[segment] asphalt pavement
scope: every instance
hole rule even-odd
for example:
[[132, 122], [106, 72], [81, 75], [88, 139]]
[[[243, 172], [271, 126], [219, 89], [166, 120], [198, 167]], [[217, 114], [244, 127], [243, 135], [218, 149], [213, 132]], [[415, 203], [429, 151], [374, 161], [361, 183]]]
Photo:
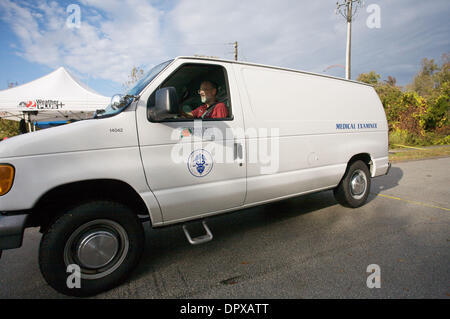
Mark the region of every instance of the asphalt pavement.
[[[367, 205], [356, 209], [348, 209], [337, 204], [331, 191], [323, 191], [207, 219], [214, 236], [214, 241], [198, 246], [189, 245], [180, 226], [152, 230], [146, 223], [146, 249], [139, 265], [127, 282], [93, 298], [392, 298], [450, 298], [450, 157], [393, 164], [389, 175], [373, 179], [371, 192]], [[37, 258], [41, 235], [36, 227], [26, 230], [22, 248], [4, 251], [0, 263], [0, 298], [69, 298], [56, 292], [47, 285], [40, 273]], [[378, 265], [380, 270], [380, 288], [367, 288], [368, 265]]]

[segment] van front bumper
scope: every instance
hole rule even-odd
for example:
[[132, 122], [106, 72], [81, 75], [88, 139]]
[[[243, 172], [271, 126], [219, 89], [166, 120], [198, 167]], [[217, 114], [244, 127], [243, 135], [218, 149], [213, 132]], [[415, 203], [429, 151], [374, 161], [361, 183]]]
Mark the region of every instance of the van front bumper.
[[29, 214], [23, 214], [14, 212], [14, 214], [10, 214], [6, 212], [0, 212], [0, 257], [1, 255], [1, 250], [8, 249], [12, 249], [21, 247], [23, 238], [24, 231]]

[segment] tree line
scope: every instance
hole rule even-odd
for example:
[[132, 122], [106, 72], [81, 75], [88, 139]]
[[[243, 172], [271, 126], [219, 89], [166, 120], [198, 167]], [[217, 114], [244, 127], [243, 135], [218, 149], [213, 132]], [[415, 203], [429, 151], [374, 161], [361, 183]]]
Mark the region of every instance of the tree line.
[[373, 85], [379, 96], [385, 110], [389, 126], [390, 144], [425, 145], [435, 145], [450, 144], [450, 125], [449, 121], [450, 101], [450, 54], [443, 54], [441, 66], [433, 59], [424, 58], [421, 63], [421, 67], [410, 83], [404, 87], [398, 86], [394, 77], [390, 76], [384, 81], [380, 81], [381, 76], [374, 71], [360, 74], [356, 80]]

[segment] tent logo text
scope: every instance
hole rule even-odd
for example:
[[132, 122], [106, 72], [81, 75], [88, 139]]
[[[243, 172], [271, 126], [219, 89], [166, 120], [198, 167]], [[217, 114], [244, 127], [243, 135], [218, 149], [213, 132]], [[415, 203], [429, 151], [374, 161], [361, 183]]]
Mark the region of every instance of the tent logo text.
[[50, 109], [61, 109], [64, 104], [60, 101], [56, 100], [42, 100], [38, 99], [34, 101], [22, 102], [19, 103], [19, 108], [35, 109], [39, 110]]

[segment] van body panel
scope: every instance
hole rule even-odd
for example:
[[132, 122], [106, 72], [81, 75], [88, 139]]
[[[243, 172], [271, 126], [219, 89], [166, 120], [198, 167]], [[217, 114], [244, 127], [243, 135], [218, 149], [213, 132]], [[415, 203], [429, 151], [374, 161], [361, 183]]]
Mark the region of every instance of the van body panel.
[[123, 112], [113, 117], [98, 119], [85, 120], [21, 135], [10, 138], [0, 143], [0, 158], [23, 157], [28, 156], [65, 153], [80, 151], [94, 151], [98, 150], [137, 146], [137, 137], [134, 107], [131, 107]]
[[[83, 181], [103, 179], [109, 179], [121, 181], [130, 185], [138, 194], [149, 192], [143, 172], [139, 154], [139, 147], [130, 147], [92, 151], [84, 151], [46, 155], [1, 159], [5, 162], [13, 162], [16, 171], [14, 185], [21, 185], [21, 188], [13, 187], [9, 193], [1, 197], [1, 210], [8, 211], [27, 209], [32, 209], [41, 197], [50, 190], [63, 185]], [[152, 220], [157, 221], [161, 219], [158, 211], [155, 217], [152, 213]], [[73, 194], [75, 199], [77, 194]]]
[[[246, 171], [245, 158], [228, 161], [224, 160], [224, 155], [233, 153], [234, 144], [239, 144], [245, 147], [244, 136], [226, 134], [232, 129], [238, 129], [244, 126], [238, 91], [234, 77], [234, 70], [229, 64], [216, 62], [195, 61], [197, 63], [211, 65], [219, 65], [225, 68], [228, 78], [231, 102], [234, 118], [230, 121], [202, 121], [198, 120], [174, 122], [150, 122], [147, 117], [147, 102], [151, 94], [172, 74], [181, 66], [190, 61], [176, 60], [143, 92], [137, 106], [137, 124], [141, 154], [148, 185], [155, 195], [161, 208], [164, 223], [214, 211], [232, 208], [239, 208], [243, 204], [246, 191]], [[189, 168], [189, 160], [192, 153], [198, 150], [206, 150], [210, 153], [212, 161], [207, 164], [213, 167], [208, 175], [199, 177], [192, 174]], [[191, 136], [183, 137], [181, 133], [186, 129], [193, 131]], [[215, 128], [214, 138], [210, 135], [202, 133]], [[199, 125], [199, 134], [195, 134]]]
[[[149, 210], [153, 226], [160, 226], [234, 210], [319, 190], [335, 187], [343, 177], [349, 160], [357, 154], [369, 154], [372, 178], [388, 172], [388, 126], [382, 105], [373, 87], [350, 81], [285, 69], [219, 60], [183, 57], [173, 60], [140, 94], [139, 98], [124, 111], [110, 118], [87, 120], [11, 138], [0, 143], [0, 162], [13, 164], [16, 174], [11, 191], [0, 198], [0, 211], [31, 209], [46, 192], [61, 185], [85, 180], [102, 179], [115, 179], [127, 183], [141, 196]], [[192, 64], [222, 66], [226, 71], [229, 95], [233, 116], [233, 120], [152, 122], [147, 117], [147, 101], [165, 80], [183, 65]], [[195, 150], [207, 150], [211, 157], [211, 171], [205, 176], [195, 176], [189, 164]], [[183, 138], [180, 133], [186, 129], [196, 132]], [[238, 148], [241, 155], [235, 156]], [[252, 151], [256, 145], [257, 152]]]
[[[302, 195], [323, 191], [332, 188], [332, 186], [328, 186], [330, 187], [326, 187], [318, 189], [312, 189], [304, 192], [300, 192], [291, 194], [284, 196], [272, 198], [265, 200], [242, 205], [239, 209], [244, 209], [251, 208], [257, 206], [284, 200]], [[210, 212], [194, 216], [183, 218], [177, 220], [173, 220], [166, 222], [164, 222], [164, 226], [187, 222], [193, 220], [208, 218], [209, 217], [226, 213], [228, 213], [238, 210], [235, 208], [230, 208], [232, 209], [227, 209], [215, 211]]]
[[[377, 159], [377, 164], [373, 176], [381, 175], [388, 165], [383, 161], [387, 156], [387, 124], [384, 110], [374, 89], [366, 85], [307, 74], [240, 64], [234, 64], [235, 73], [240, 75], [238, 79], [246, 127], [267, 132], [266, 136], [267, 144], [279, 149], [277, 170], [269, 175], [261, 172], [269, 166], [261, 161], [249, 161], [247, 169], [248, 184], [246, 204], [263, 200], [272, 195], [276, 197], [299, 192], [305, 190], [337, 186], [345, 172], [349, 160], [356, 154], [368, 154], [373, 159]], [[247, 136], [247, 149], [251, 149], [250, 143], [256, 143], [262, 139]]]
[[[0, 197], [0, 210], [5, 211], [32, 209], [42, 196], [49, 191], [59, 186], [82, 181], [101, 179], [111, 179], [121, 181], [128, 184], [139, 194], [147, 194], [147, 198], [152, 197], [150, 190], [146, 182], [137, 141], [137, 134], [134, 107], [110, 118], [88, 120], [26, 134], [9, 139], [1, 143], [2, 150], [0, 163], [11, 163], [15, 169], [15, 175], [12, 189], [5, 195]], [[150, 218], [156, 222], [161, 222], [161, 213], [153, 207], [150, 211]], [[147, 204], [152, 201], [146, 199]]]
[[385, 175], [388, 173], [390, 166], [389, 158], [387, 156], [385, 157], [374, 159], [373, 160], [374, 169], [372, 173], [372, 177], [375, 177]]

